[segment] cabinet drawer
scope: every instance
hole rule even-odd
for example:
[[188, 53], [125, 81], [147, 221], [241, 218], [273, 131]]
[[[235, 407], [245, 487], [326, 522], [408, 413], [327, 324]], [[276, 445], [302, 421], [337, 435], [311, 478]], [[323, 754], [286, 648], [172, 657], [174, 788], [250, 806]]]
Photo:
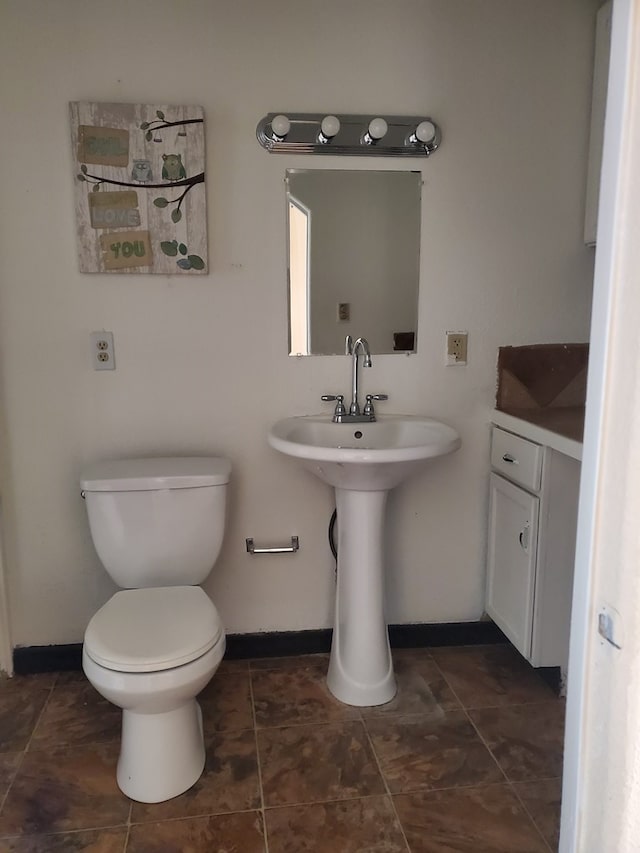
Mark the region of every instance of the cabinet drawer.
[[492, 435], [491, 460], [492, 468], [511, 480], [533, 491], [539, 491], [541, 482], [542, 454], [543, 448], [538, 444], [493, 426]]

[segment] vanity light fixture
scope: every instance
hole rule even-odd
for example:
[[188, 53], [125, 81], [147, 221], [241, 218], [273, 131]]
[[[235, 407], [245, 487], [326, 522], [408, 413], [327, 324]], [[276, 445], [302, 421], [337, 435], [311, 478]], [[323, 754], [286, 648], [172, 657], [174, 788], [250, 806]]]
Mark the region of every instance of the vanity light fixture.
[[256, 135], [261, 146], [271, 153], [287, 153], [380, 156], [430, 156], [441, 145], [441, 132], [434, 120], [427, 116], [386, 116], [346, 114], [338, 115], [319, 113], [278, 113], [272, 112], [262, 118], [256, 127]]

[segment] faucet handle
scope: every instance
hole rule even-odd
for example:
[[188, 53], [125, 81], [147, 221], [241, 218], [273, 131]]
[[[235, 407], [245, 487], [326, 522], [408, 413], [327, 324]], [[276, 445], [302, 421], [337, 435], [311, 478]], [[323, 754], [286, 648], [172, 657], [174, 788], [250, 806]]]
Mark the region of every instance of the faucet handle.
[[373, 401], [381, 401], [388, 400], [388, 394], [366, 394], [366, 403], [363, 411], [363, 415], [368, 416], [374, 416], [375, 412], [373, 404]]
[[344, 405], [344, 395], [322, 395], [321, 398], [324, 401], [336, 401], [336, 404], [334, 412], [334, 418], [338, 417], [346, 414], [346, 409]]

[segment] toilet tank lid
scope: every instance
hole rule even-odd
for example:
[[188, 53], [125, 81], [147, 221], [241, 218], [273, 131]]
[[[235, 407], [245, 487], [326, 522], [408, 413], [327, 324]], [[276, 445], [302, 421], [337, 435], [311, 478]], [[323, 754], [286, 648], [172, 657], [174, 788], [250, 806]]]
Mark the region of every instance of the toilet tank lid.
[[124, 459], [98, 462], [90, 465], [82, 471], [80, 480], [82, 489], [87, 492], [106, 491], [135, 491], [169, 489], [191, 488], [222, 485], [229, 481], [231, 470], [231, 462], [223, 457], [188, 457], [159, 457]]

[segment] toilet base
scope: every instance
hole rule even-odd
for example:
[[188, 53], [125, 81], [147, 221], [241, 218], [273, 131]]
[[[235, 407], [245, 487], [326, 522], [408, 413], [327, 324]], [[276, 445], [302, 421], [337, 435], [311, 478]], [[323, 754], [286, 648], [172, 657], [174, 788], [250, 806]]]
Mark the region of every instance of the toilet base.
[[117, 771], [117, 781], [121, 790], [131, 799], [147, 803], [160, 802], [178, 796], [192, 786], [201, 775], [206, 761], [201, 710], [195, 698], [211, 680], [225, 652], [224, 635], [216, 645], [196, 660], [175, 668], [153, 672], [119, 672], [102, 667], [90, 658], [85, 645], [83, 652], [83, 669], [92, 686], [106, 699], [122, 709], [122, 739]]
[[201, 710], [197, 701], [192, 699], [179, 707], [162, 713], [150, 714], [123, 709], [121, 750], [117, 768], [117, 783], [124, 794], [134, 800], [147, 803], [161, 802], [176, 797], [194, 785], [201, 775], [205, 764], [205, 752]]

